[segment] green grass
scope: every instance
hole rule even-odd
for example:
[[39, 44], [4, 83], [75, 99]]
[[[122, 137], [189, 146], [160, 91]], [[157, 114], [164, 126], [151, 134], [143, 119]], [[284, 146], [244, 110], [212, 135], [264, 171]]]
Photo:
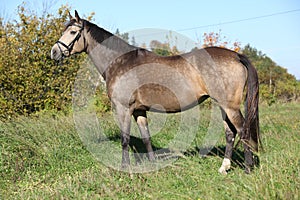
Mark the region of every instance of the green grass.
[[[196, 138], [185, 154], [165, 168], [149, 173], [130, 174], [111, 169], [97, 161], [93, 155], [84, 146], [75, 127], [73, 117], [56, 114], [42, 114], [36, 117], [19, 119], [11, 122], [0, 122], [0, 143], [1, 147], [0, 168], [0, 199], [300, 199], [300, 104], [285, 104], [268, 107], [262, 106], [260, 110], [261, 129], [264, 151], [259, 154], [260, 164], [250, 175], [246, 175], [238, 163], [234, 164], [227, 176], [221, 175], [217, 171], [222, 161], [222, 151], [225, 144], [224, 137], [216, 144], [215, 154], [202, 158], [198, 155], [196, 149], [201, 142], [203, 135], [207, 130], [207, 118], [204, 119]], [[153, 145], [158, 148], [166, 145], [173, 136], [168, 136], [175, 130], [171, 128], [176, 126], [176, 117], [169, 117], [166, 124], [170, 124], [153, 137]], [[113, 137], [118, 133], [118, 129], [109, 117], [105, 117], [107, 123], [103, 127], [107, 135]], [[235, 154], [235, 158], [240, 158], [240, 147]], [[118, 145], [119, 141], [115, 138], [114, 144]]]

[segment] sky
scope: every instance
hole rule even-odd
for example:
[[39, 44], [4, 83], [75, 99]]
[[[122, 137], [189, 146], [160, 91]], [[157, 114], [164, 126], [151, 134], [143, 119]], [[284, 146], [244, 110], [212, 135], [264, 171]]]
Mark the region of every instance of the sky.
[[[92, 12], [95, 12], [94, 23], [111, 32], [115, 32], [117, 28], [122, 32], [130, 32], [137, 29], [154, 28], [174, 31], [187, 37], [194, 41], [201, 40], [203, 33], [218, 32], [221, 30], [221, 34], [226, 37], [226, 41], [240, 41], [242, 46], [249, 44], [268, 56], [279, 65], [288, 69], [288, 72], [294, 75], [300, 81], [300, 0], [247, 0], [243, 1], [239, 0], [217, 0], [213, 1], [193, 0], [180, 1], [170, 0], [158, 0], [144, 1], [138, 0], [124, 1], [108, 0], [104, 1], [88, 0], [25, 0], [29, 8], [39, 11], [43, 9], [43, 5], [47, 5], [50, 13], [56, 14], [59, 6], [68, 4], [74, 10], [76, 9], [80, 15], [88, 15]], [[21, 4], [24, 0], [1, 0], [0, 11], [0, 16], [9, 19], [14, 19], [17, 12], [17, 6]], [[156, 39], [154, 34], [152, 39]]]

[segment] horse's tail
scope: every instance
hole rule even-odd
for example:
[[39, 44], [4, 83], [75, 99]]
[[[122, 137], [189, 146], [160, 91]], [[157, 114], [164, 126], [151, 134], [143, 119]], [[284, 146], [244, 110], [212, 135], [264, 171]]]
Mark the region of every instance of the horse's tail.
[[252, 150], [257, 152], [258, 150], [258, 142], [262, 148], [260, 137], [259, 122], [258, 101], [259, 103], [259, 85], [257, 71], [246, 56], [239, 54], [239, 58], [241, 63], [246, 67], [248, 71], [247, 88], [246, 100], [245, 111], [245, 121], [243, 126], [244, 132], [243, 130], [243, 135], [241, 135], [241, 139], [248, 145], [249, 145]]

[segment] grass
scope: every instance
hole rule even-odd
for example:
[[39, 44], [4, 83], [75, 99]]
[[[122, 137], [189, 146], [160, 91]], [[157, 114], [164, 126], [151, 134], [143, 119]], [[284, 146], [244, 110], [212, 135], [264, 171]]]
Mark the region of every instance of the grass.
[[[300, 160], [299, 156], [300, 150], [300, 104], [282, 104], [269, 107], [263, 105], [260, 110], [261, 129], [264, 151], [259, 154], [260, 164], [250, 175], [246, 175], [239, 164], [241, 156], [241, 148], [237, 149], [235, 153], [235, 163], [227, 176], [221, 175], [217, 171], [221, 164], [225, 141], [223, 136], [217, 144], [211, 155], [202, 159], [198, 154], [197, 149], [207, 129], [208, 119], [204, 117], [194, 140], [185, 153], [176, 161], [157, 171], [146, 173], [131, 173], [121, 172], [107, 167], [100, 162], [87, 150], [79, 136], [72, 116], [65, 116], [58, 113], [49, 113], [29, 118], [22, 118], [9, 122], [0, 122], [0, 142], [1, 146], [0, 169], [0, 199], [300, 199]], [[166, 119], [166, 126], [157, 134], [153, 138], [153, 145], [157, 148], [163, 148], [174, 136], [169, 135], [177, 128], [175, 116]], [[103, 127], [107, 137], [111, 139], [115, 145], [121, 147], [117, 138], [118, 128], [109, 117], [103, 117], [107, 120]]]

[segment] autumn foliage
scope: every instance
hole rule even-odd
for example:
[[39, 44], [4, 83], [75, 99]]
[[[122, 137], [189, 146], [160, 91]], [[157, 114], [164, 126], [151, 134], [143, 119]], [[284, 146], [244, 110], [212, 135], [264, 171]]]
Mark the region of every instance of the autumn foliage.
[[216, 46], [224, 48], [227, 48], [232, 50], [238, 52], [241, 50], [241, 46], [240, 48], [241, 43], [236, 41], [231, 44], [231, 43], [227, 41], [226, 37], [221, 35], [221, 31], [219, 31], [219, 33], [212, 32], [208, 33], [204, 33], [203, 36], [203, 41], [202, 46], [203, 48], [206, 47]]
[[[4, 23], [0, 18], [0, 52], [0, 103], [1, 107], [0, 112], [0, 118], [9, 118], [19, 114], [26, 115], [35, 112], [47, 109], [51, 109], [62, 110], [66, 109], [72, 98], [71, 92], [75, 76], [81, 59], [73, 59], [67, 60], [59, 64], [50, 59], [50, 50], [52, 46], [58, 39], [62, 32], [63, 25], [68, 17], [68, 7], [61, 7], [56, 16], [48, 14], [42, 17], [36, 16], [33, 11], [26, 10], [23, 6], [19, 6], [18, 11], [18, 20], [11, 22]], [[76, 56], [79, 58], [83, 56]]]

